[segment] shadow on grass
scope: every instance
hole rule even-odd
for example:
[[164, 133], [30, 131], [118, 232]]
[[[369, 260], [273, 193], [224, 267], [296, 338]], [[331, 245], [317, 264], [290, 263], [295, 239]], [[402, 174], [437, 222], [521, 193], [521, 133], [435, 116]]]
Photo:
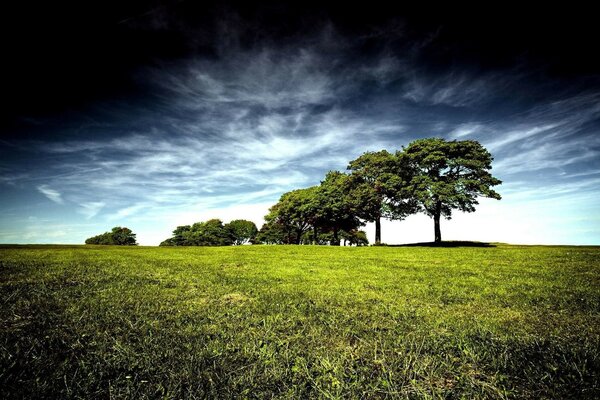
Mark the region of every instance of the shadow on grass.
[[441, 247], [445, 248], [462, 247], [496, 247], [496, 245], [490, 243], [484, 242], [462, 241], [443, 241], [438, 243], [434, 242], [426, 242], [406, 244], [396, 245], [388, 245], [391, 247]]

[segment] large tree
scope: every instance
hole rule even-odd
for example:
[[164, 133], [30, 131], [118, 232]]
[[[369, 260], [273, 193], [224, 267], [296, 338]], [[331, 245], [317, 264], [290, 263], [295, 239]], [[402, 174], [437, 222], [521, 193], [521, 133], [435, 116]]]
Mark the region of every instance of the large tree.
[[401, 197], [411, 196], [418, 204], [419, 209], [434, 219], [434, 239], [436, 243], [441, 242], [440, 217], [451, 219], [453, 209], [465, 212], [473, 212], [478, 203], [477, 198], [481, 196], [500, 200], [501, 196], [491, 188], [502, 183], [500, 180], [492, 176], [490, 172], [493, 159], [491, 155], [479, 142], [471, 140], [459, 141], [449, 141], [439, 138], [429, 138], [414, 141], [397, 153], [397, 161], [401, 168], [410, 172], [410, 179], [402, 184], [400, 189]]
[[402, 185], [407, 179], [407, 170], [403, 168], [394, 155], [385, 150], [376, 152], [366, 152], [356, 159], [350, 162], [347, 169], [351, 171], [352, 190], [350, 195], [355, 203], [358, 216], [366, 221], [375, 223], [375, 244], [381, 243], [381, 218], [396, 219], [402, 219], [416, 210], [410, 198], [400, 196], [404, 193]]
[[340, 245], [340, 240], [339, 233], [343, 230], [350, 231], [355, 229], [364, 224], [358, 219], [356, 205], [352, 200], [350, 193], [352, 189], [352, 183], [350, 177], [346, 174], [336, 171], [330, 171], [322, 182], [315, 194], [314, 201], [312, 204], [313, 215], [315, 215], [314, 226], [325, 231], [331, 231], [332, 235], [331, 245]]
[[270, 208], [269, 213], [265, 218], [267, 223], [278, 225], [284, 232], [286, 243], [300, 244], [302, 235], [312, 227], [314, 226], [315, 220], [315, 214], [314, 210], [315, 202], [315, 198], [318, 187], [314, 186], [307, 188], [294, 190], [283, 194], [278, 202]]

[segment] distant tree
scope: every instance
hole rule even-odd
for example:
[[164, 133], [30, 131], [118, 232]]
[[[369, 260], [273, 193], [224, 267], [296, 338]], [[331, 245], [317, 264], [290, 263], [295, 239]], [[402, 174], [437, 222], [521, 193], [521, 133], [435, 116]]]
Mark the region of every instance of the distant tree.
[[358, 246], [367, 246], [370, 244], [369, 243], [366, 232], [362, 230], [357, 230], [359, 231], [353, 231], [350, 240], [350, 244]]
[[111, 233], [115, 244], [120, 245], [136, 245], [136, 235], [129, 228], [123, 227], [114, 227]]
[[182, 225], [184, 226], [179, 226], [173, 231], [173, 235], [172, 240], [175, 246], [182, 246], [189, 245], [190, 236], [191, 232], [191, 226], [189, 225]]
[[501, 184], [501, 181], [490, 174], [492, 156], [479, 142], [471, 140], [459, 141], [446, 141], [440, 138], [429, 138], [414, 141], [397, 153], [397, 162], [402, 169], [409, 170], [410, 179], [396, 186], [400, 198], [410, 197], [416, 201], [419, 210], [424, 212], [434, 220], [434, 239], [437, 243], [441, 242], [441, 234], [440, 221], [441, 215], [450, 220], [453, 208], [465, 212], [474, 212], [478, 196], [498, 199], [502, 197], [490, 187]]
[[232, 245], [234, 241], [231, 231], [224, 226], [221, 220], [217, 219], [213, 219], [203, 222], [199, 222], [192, 225], [178, 226], [173, 232], [173, 236], [165, 241], [161, 242], [160, 246], [221, 246]]
[[288, 236], [285, 227], [278, 223], [274, 221], [267, 221], [261, 228], [256, 236], [254, 240], [255, 243], [272, 244], [284, 244], [292, 242]]
[[256, 225], [251, 221], [240, 219], [234, 220], [225, 225], [225, 229], [229, 230], [233, 238], [234, 244], [239, 245], [247, 243], [251, 243], [255, 238], [258, 232]]
[[332, 235], [331, 245], [340, 245], [340, 240], [339, 233], [343, 230], [350, 231], [362, 225], [357, 215], [357, 209], [349, 194], [352, 189], [350, 177], [338, 171], [330, 171], [316, 191], [311, 204], [314, 217], [314, 225], [320, 229], [327, 231], [331, 231]]
[[187, 246], [192, 245], [190, 241], [191, 229], [191, 225], [186, 225], [182, 226], [178, 226], [173, 232], [173, 236], [165, 241], [161, 242], [159, 246]]
[[265, 218], [266, 222], [279, 225], [284, 232], [286, 243], [300, 244], [302, 235], [315, 225], [315, 214], [314, 210], [315, 204], [315, 198], [318, 187], [309, 187], [309, 188], [294, 190], [283, 194], [278, 202], [269, 209], [269, 213]]
[[192, 225], [190, 234], [189, 235], [191, 245], [204, 246], [221, 246], [232, 245], [234, 241], [230, 231], [226, 229], [220, 219], [212, 219], [205, 222], [196, 223]]
[[366, 232], [362, 230], [358, 230], [354, 229], [355, 230], [346, 231], [344, 230], [340, 232], [340, 237], [344, 242], [344, 246], [348, 245], [365, 246], [369, 244]]
[[91, 237], [85, 240], [85, 244], [107, 245], [113, 245], [114, 243], [110, 232], [107, 232], [102, 234]]
[[167, 239], [166, 239], [159, 244], [160, 247], [171, 246], [181, 246], [180, 244], [176, 244], [176, 242], [172, 239], [174, 238], [169, 238]]
[[136, 235], [129, 228], [123, 227], [114, 227], [110, 232], [106, 232], [102, 234], [88, 238], [85, 242], [87, 244], [112, 245], [137, 245], [136, 240]]

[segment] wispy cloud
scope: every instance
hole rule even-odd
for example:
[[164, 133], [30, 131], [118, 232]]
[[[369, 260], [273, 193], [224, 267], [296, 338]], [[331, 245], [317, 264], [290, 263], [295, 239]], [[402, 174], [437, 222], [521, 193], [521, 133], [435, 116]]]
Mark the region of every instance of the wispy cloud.
[[137, 213], [148, 207], [146, 204], [136, 204], [131, 206], [123, 208], [108, 217], [109, 220], [118, 220], [126, 218], [136, 214]]
[[52, 189], [47, 185], [41, 185], [37, 187], [37, 190], [44, 195], [50, 200], [58, 204], [64, 204], [61, 193], [56, 190]]
[[[108, 103], [90, 119], [99, 122], [78, 124], [60, 140], [23, 140], [0, 144], [34, 161], [26, 166], [22, 161], [0, 166], [0, 183], [36, 190], [57, 204], [71, 204], [81, 219], [119, 223], [124, 221], [150, 224], [151, 219], [173, 216], [180, 220], [218, 214], [218, 210], [247, 209], [261, 212], [287, 190], [317, 184], [329, 169], [344, 169], [349, 161], [365, 151], [382, 149], [395, 150], [417, 138], [433, 136], [479, 140], [495, 155], [494, 171], [508, 184], [502, 188], [509, 196], [529, 189], [543, 192], [545, 187], [570, 177], [569, 188], [594, 193], [595, 172], [600, 168], [599, 138], [600, 95], [590, 92], [571, 92], [550, 98], [529, 94], [536, 89], [517, 68], [499, 72], [481, 72], [457, 69], [435, 73], [418, 65], [420, 46], [408, 47], [405, 53], [383, 47], [370, 57], [356, 58], [357, 49], [366, 44], [368, 37], [349, 40], [330, 27], [283, 45], [263, 42], [260, 46], [240, 46], [238, 40], [222, 41], [215, 57], [196, 57], [143, 70], [140, 76], [151, 95], [140, 104]], [[168, 236], [172, 226], [162, 227], [168, 231], [151, 237]], [[553, 188], [554, 196], [566, 196], [566, 192]]]
[[96, 201], [97, 202], [89, 202], [80, 204], [80, 209], [77, 211], [82, 214], [87, 218], [85, 219], [90, 219], [97, 215], [106, 204], [104, 202], [100, 202]]

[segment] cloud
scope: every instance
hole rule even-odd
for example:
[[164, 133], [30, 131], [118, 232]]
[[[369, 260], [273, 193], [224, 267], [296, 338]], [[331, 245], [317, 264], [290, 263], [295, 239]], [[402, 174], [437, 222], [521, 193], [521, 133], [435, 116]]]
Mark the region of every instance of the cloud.
[[144, 204], [136, 204], [131, 206], [120, 209], [115, 213], [109, 216], [108, 217], [109, 220], [114, 220], [123, 219], [131, 216], [134, 215], [139, 212], [148, 207], [148, 205]]
[[479, 133], [486, 128], [482, 125], [477, 123], [465, 123], [459, 125], [455, 128], [448, 134], [449, 138], [459, 140], [464, 140], [469, 138], [466, 138], [474, 133]]
[[[346, 38], [330, 26], [282, 43], [266, 42], [241, 46], [239, 40], [223, 40], [213, 57], [196, 56], [140, 70], [139, 79], [150, 95], [138, 102], [112, 101], [62, 129], [60, 140], [32, 139], [0, 143], [19, 156], [15, 162], [0, 166], [0, 182], [41, 192], [52, 201], [64, 205], [64, 198], [79, 206], [74, 210], [88, 220], [142, 225], [152, 238], [168, 237], [174, 221], [191, 223], [208, 216], [228, 215], [233, 210], [255, 210], [252, 218], [262, 219], [266, 205], [274, 203], [284, 191], [318, 184], [329, 169], [345, 169], [348, 162], [365, 151], [398, 149], [417, 138], [434, 136], [481, 141], [494, 155], [494, 173], [507, 183], [498, 190], [504, 195], [528, 194], [530, 201], [545, 190], [558, 197], [570, 195], [551, 185], [558, 182], [567, 190], [597, 193], [592, 184], [600, 167], [598, 133], [600, 95], [591, 91], [566, 91], [547, 97], [517, 68], [487, 73], [456, 67], [439, 72], [419, 65], [420, 55], [428, 46], [408, 46], [408, 52], [397, 51], [386, 43], [367, 57], [357, 57], [371, 38]], [[37, 160], [26, 165], [22, 160]]]
[[78, 211], [86, 217], [86, 219], [90, 219], [97, 215], [100, 211], [106, 204], [107, 203], [101, 202], [87, 202], [89, 203], [84, 203], [80, 204], [80, 208]]
[[478, 106], [493, 101], [497, 95], [505, 90], [506, 82], [513, 82], [518, 77], [513, 73], [507, 73], [512, 76], [508, 80], [506, 74], [502, 77], [494, 73], [482, 74], [478, 76], [464, 72], [451, 71], [441, 76], [432, 76], [415, 70], [407, 80], [403, 97], [411, 101], [433, 105], [444, 105], [454, 107], [469, 107]]
[[61, 193], [56, 190], [52, 189], [47, 185], [41, 185], [37, 187], [38, 191], [43, 194], [50, 200], [58, 204], [64, 204]]

